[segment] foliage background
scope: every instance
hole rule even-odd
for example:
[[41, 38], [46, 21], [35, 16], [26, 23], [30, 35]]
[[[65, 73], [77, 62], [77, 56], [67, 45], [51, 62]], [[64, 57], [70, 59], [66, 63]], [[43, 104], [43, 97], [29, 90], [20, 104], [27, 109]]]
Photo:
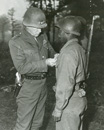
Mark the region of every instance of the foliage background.
[[[104, 14], [103, 7], [104, 9], [104, 4], [103, 0], [87, 0], [89, 1], [83, 0], [26, 0], [31, 3], [29, 4], [32, 6], [36, 6], [44, 10], [45, 13], [47, 17], [48, 26], [46, 32], [47, 30], [47, 33], [49, 40], [53, 46], [56, 51], [60, 50], [59, 49], [59, 47], [58, 43], [60, 42], [58, 38], [57, 40], [57, 33], [54, 27], [54, 21], [55, 15], [56, 17], [58, 13], [66, 10], [68, 12], [68, 10], [71, 10], [73, 15], [80, 15], [84, 17], [87, 21], [89, 23], [91, 23], [92, 17], [92, 16], [96, 14], [100, 15], [101, 19], [96, 24], [95, 28], [103, 30], [104, 22], [104, 17], [103, 19]], [[14, 81], [15, 76], [14, 74], [16, 70], [14, 68], [10, 55], [8, 46], [8, 42], [10, 39], [12, 37], [20, 32], [22, 28], [22, 21], [16, 20], [14, 16], [15, 14], [15, 8], [12, 8], [8, 10], [8, 15], [1, 15], [0, 18], [0, 83], [3, 84], [13, 83]], [[66, 5], [68, 6], [66, 9]], [[68, 15], [70, 14], [66, 14]]]

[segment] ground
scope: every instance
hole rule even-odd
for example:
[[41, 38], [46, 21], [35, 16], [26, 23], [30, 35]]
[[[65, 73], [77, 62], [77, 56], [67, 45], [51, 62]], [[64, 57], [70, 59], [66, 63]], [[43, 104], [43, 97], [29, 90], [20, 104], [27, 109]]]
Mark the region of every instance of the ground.
[[[88, 105], [88, 109], [85, 115], [84, 122], [84, 130], [104, 130], [104, 32], [99, 31], [94, 34], [91, 50], [89, 71], [91, 73], [87, 82], [87, 93]], [[13, 96], [12, 88], [14, 84], [10, 84], [13, 82], [7, 82], [7, 84], [6, 85], [5, 81], [10, 81], [10, 76], [9, 78], [7, 74], [6, 76], [8, 80], [7, 80], [4, 78], [5, 80], [1, 80], [4, 82], [0, 82], [0, 130], [12, 130], [15, 124], [16, 118], [16, 111], [17, 107], [15, 99]], [[52, 85], [53, 86], [55, 82], [54, 69], [52, 69], [50, 75], [47, 80], [48, 92], [48, 97], [46, 103], [46, 111], [43, 126], [41, 129], [42, 130], [55, 130], [55, 124], [51, 115], [52, 111], [54, 107], [55, 99], [54, 93], [52, 89]], [[10, 69], [11, 73], [13, 69]], [[0, 63], [0, 68], [2, 68], [1, 65]], [[15, 71], [13, 71], [12, 76], [14, 72]], [[4, 60], [3, 63], [5, 63]], [[7, 63], [5, 66], [6, 67]]]

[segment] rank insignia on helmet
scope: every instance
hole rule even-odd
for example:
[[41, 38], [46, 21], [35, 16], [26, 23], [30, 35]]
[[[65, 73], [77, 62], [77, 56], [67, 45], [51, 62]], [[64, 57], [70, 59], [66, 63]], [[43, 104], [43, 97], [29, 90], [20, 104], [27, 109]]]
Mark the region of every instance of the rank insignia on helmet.
[[41, 28], [39, 29], [44, 28], [47, 26], [46, 20], [46, 17], [44, 13], [41, 9], [34, 7], [30, 7], [30, 9], [29, 7], [24, 15], [23, 20], [23, 25], [28, 26], [32, 26], [36, 28]]

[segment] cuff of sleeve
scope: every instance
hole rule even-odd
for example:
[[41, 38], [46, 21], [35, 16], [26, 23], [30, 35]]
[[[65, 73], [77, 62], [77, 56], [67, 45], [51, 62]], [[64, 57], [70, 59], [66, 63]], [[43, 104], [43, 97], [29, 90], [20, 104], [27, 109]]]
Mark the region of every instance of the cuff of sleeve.
[[53, 116], [60, 117], [62, 114], [62, 110], [59, 110], [55, 108], [52, 114]]

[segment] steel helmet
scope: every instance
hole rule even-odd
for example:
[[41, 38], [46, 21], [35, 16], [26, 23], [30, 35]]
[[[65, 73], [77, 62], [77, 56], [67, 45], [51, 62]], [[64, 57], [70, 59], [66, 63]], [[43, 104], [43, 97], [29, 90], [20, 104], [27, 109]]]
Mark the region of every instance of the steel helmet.
[[82, 26], [81, 33], [83, 35], [84, 35], [86, 31], [87, 23], [86, 19], [84, 19], [84, 18], [80, 16], [76, 16], [78, 20], [80, 20]]
[[78, 20], [80, 20], [83, 25], [86, 25], [87, 23], [85, 18], [84, 20], [84, 18], [80, 16], [76, 16]]
[[45, 15], [41, 9], [35, 7], [32, 7], [28, 8], [24, 15], [23, 20], [23, 25], [37, 28], [45, 28], [47, 26], [46, 19]]
[[77, 16], [69, 16], [65, 17], [59, 20], [56, 25], [58, 27], [66, 33], [69, 34], [69, 33], [72, 34], [79, 36], [80, 36], [81, 26], [82, 28], [81, 23], [81, 21], [80, 20], [75, 17]]

